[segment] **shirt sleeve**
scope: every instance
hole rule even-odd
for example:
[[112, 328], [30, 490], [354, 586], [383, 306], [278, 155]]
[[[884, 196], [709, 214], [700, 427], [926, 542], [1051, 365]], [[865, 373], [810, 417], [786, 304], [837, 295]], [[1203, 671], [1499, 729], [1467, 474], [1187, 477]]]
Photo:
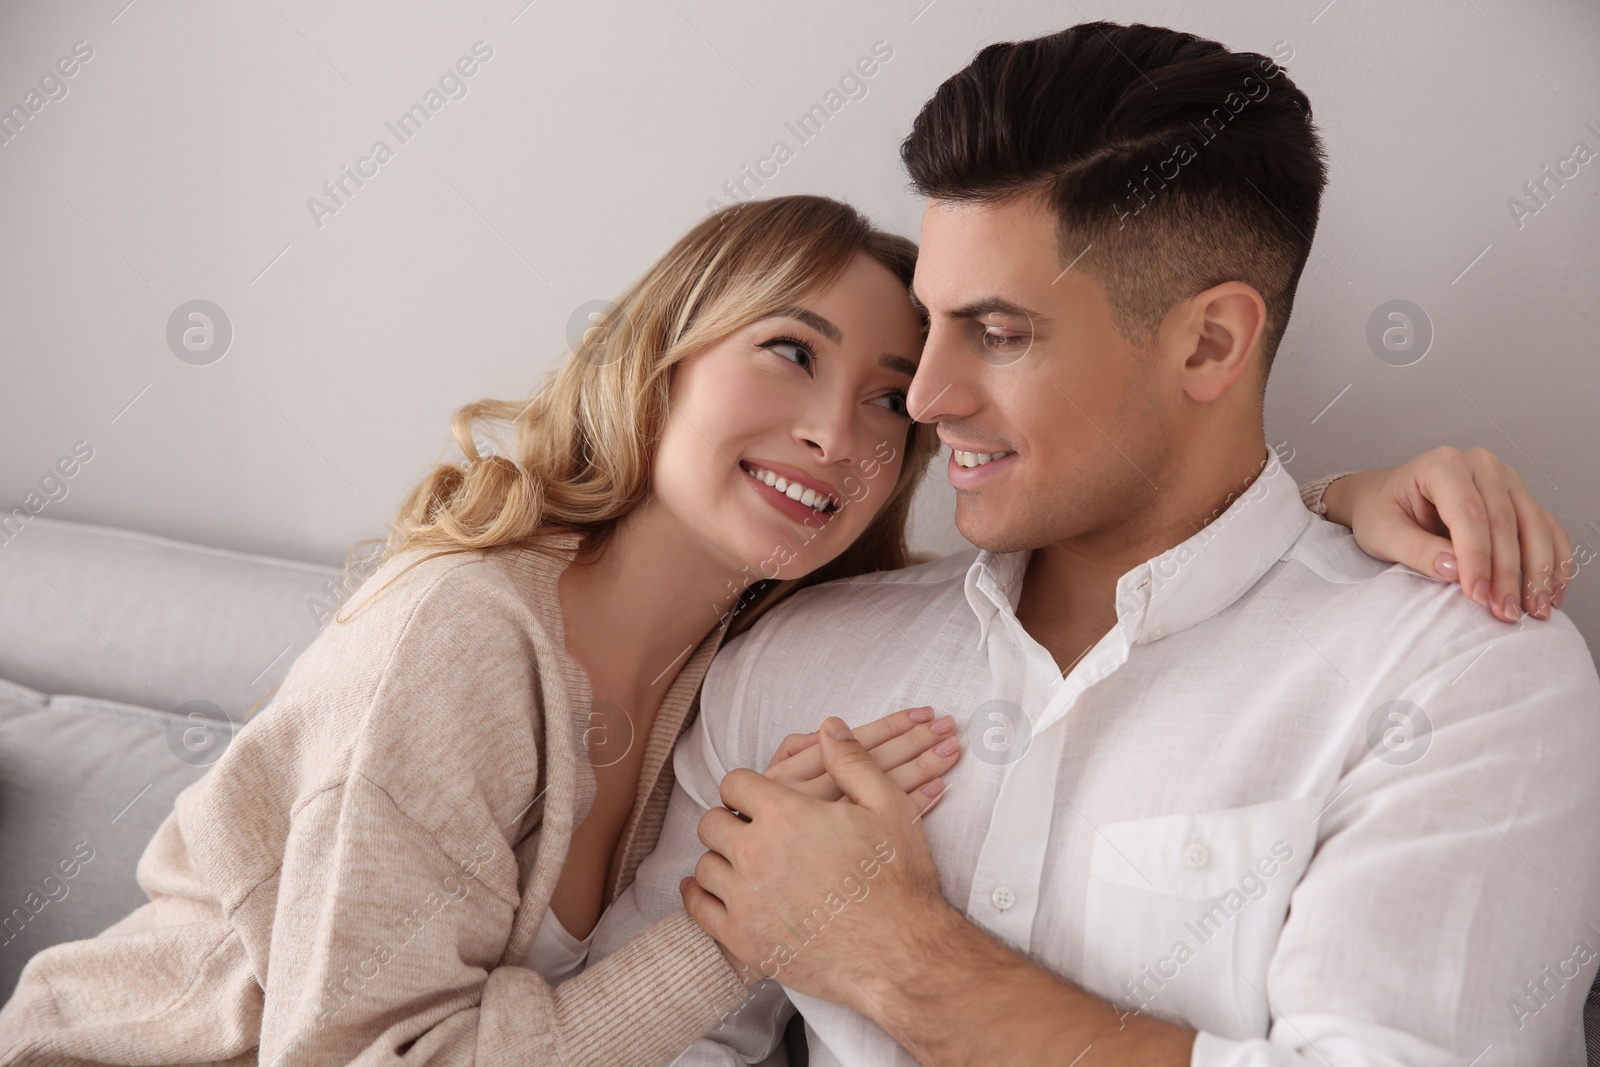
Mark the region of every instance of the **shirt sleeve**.
[[[700, 715], [678, 741], [674, 754], [675, 783], [663, 829], [655, 850], [641, 862], [634, 882], [604, 916], [591, 949], [591, 959], [615, 950], [629, 938], [667, 916], [683, 917], [721, 961], [727, 974], [739, 980], [709, 937], [684, 912], [677, 884], [692, 873], [705, 849], [697, 835], [700, 818], [711, 806], [720, 805], [720, 780], [735, 766], [753, 766], [755, 724], [743, 714], [750, 709], [749, 675], [763, 641], [760, 626], [728, 642], [709, 667], [701, 693]], [[674, 1063], [674, 1067], [701, 1067], [758, 1063], [774, 1050], [794, 1009], [778, 982], [762, 979], [747, 996], [725, 1013]]]
[[1600, 803], [1600, 682], [1580, 636], [1564, 614], [1547, 621], [1531, 620], [1490, 640], [1456, 641], [1410, 684], [1396, 684], [1389, 717], [1376, 716], [1333, 789], [1319, 828], [1319, 845], [1299, 885], [1267, 968], [1265, 989], [1240, 988], [1239, 996], [1265, 998], [1272, 1019], [1267, 1037], [1236, 1040], [1201, 1031], [1193, 1046], [1191, 1067], [1365, 1067], [1472, 1063], [1476, 1067], [1564, 1063], [1581, 1042], [1581, 1011], [1600, 958], [1600, 837], [1592, 829]]
[[[274, 902], [259, 1053], [262, 1064], [513, 1064], [665, 1064], [745, 993], [742, 983], [688, 917], [655, 925], [604, 965], [553, 988], [537, 972], [517, 964], [500, 965], [521, 900], [523, 879], [512, 845], [534, 783], [527, 764], [533, 753], [528, 693], [552, 694], [552, 679], [539, 680], [524, 631], [497, 606], [497, 587], [468, 575], [438, 583], [423, 597], [384, 666], [347, 770], [325, 788], [303, 795], [294, 810], [279, 875], [255, 890]], [[546, 810], [546, 823], [562, 814], [556, 804]]]

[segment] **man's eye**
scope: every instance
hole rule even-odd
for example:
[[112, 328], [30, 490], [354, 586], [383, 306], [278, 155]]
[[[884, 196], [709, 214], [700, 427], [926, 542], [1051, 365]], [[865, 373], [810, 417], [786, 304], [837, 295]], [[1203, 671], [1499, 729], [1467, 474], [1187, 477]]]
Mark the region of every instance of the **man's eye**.
[[[773, 351], [783, 358], [809, 371], [813, 364], [815, 357], [809, 346], [802, 342], [792, 338], [777, 338], [759, 346]], [[795, 355], [786, 354], [786, 350], [795, 351]]]
[[874, 403], [881, 401], [890, 401], [889, 410], [898, 415], [908, 417], [907, 398], [904, 392], [894, 392], [874, 399]]
[[1026, 340], [1026, 335], [990, 329], [985, 329], [982, 336], [982, 343], [991, 350], [998, 351], [1018, 347]]

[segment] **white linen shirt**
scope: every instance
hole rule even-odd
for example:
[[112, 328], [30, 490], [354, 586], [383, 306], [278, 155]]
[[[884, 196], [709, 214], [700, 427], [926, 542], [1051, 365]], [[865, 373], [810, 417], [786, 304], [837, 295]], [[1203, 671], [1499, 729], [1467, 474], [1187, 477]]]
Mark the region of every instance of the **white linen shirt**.
[[[856, 725], [922, 703], [956, 718], [965, 749], [940, 803], [923, 821], [946, 899], [1003, 943], [1122, 1010], [1164, 1017], [1194, 1027], [1193, 1067], [1583, 1064], [1581, 1008], [1600, 955], [1600, 682], [1583, 640], [1565, 615], [1502, 624], [1451, 586], [1364, 555], [1347, 529], [1311, 516], [1273, 453], [1261, 476], [1196, 536], [1124, 574], [1117, 585], [1117, 624], [1064, 675], [1014, 615], [1030, 553], [967, 552], [925, 565], [830, 583], [799, 592], [721, 650], [705, 678], [700, 715], [675, 748], [676, 785], [660, 842], [597, 931], [592, 961], [681, 905], [677, 884], [703, 853], [695, 828], [731, 768], [763, 769], [784, 735], [815, 730], [830, 713]], [[814, 1067], [916, 1063], [865, 1015], [767, 983], [677, 1063], [754, 1063], [774, 1048], [793, 1003], [803, 1013]]]

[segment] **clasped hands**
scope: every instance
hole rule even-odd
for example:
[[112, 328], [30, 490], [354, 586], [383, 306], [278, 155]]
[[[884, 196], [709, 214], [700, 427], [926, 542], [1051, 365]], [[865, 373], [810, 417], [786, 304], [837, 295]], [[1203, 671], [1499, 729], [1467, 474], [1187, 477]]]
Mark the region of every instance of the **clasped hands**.
[[932, 708], [905, 709], [853, 731], [841, 720], [831, 716], [817, 733], [786, 737], [765, 774], [736, 768], [720, 784], [723, 807], [712, 808], [700, 819], [698, 837], [708, 850], [679, 886], [687, 911], [720, 944], [731, 965], [752, 985], [766, 977], [801, 992], [867, 1010], [874, 979], [907, 953], [906, 940], [956, 916], [940, 895], [939, 878], [922, 827], [922, 817], [944, 794], [943, 774], [960, 758], [953, 719], [934, 720]]

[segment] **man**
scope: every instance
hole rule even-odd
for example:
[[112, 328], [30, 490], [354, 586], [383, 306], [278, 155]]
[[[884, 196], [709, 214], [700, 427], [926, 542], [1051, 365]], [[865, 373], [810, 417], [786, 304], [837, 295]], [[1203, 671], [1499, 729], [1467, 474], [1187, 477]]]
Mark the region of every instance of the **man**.
[[[1262, 433], [1262, 394], [1314, 233], [1325, 172], [1306, 97], [1272, 61], [1165, 29], [1092, 23], [1033, 41], [987, 47], [926, 104], [901, 152], [926, 206], [915, 289], [931, 327], [907, 406], [951, 445], [959, 530], [982, 551], [800, 592], [727, 647], [707, 675], [700, 718], [676, 749], [677, 788], [662, 839], [597, 940], [597, 955], [682, 902], [752, 979], [771, 979], [680, 1063], [754, 1062], [773, 1048], [791, 1001], [804, 1015], [813, 1064], [1547, 1064], [1582, 1061], [1581, 1008], [1600, 956], [1600, 846], [1591, 824], [1600, 800], [1600, 677], [1566, 616], [1500, 621], [1411, 569], [1367, 558], [1345, 530], [1310, 515]], [[824, 762], [853, 803], [813, 802], [745, 768], [832, 709], [857, 719], [925, 703], [964, 722], [968, 749], [931, 812], [891, 787], [837, 717], [825, 722]]]

